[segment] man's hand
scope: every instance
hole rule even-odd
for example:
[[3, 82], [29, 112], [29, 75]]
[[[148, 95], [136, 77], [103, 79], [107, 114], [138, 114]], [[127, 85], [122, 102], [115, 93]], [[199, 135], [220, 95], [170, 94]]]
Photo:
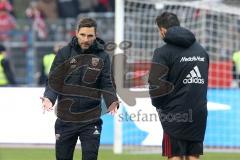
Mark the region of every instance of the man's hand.
[[108, 110], [111, 115], [113, 115], [117, 113], [118, 107], [120, 102], [118, 101], [113, 102], [109, 107]]
[[43, 115], [45, 112], [46, 111], [52, 111], [53, 109], [53, 104], [52, 103], [48, 98], [44, 97], [40, 97], [41, 101], [42, 99], [42, 103], [43, 107], [42, 105], [43, 111]]

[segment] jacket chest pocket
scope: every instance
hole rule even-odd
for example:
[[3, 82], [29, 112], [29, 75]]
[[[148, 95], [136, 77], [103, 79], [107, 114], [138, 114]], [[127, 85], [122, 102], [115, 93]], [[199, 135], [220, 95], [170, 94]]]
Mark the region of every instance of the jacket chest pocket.
[[101, 58], [97, 57], [89, 57], [88, 62], [88, 66], [87, 66], [83, 76], [82, 80], [84, 83], [91, 84], [96, 83], [98, 79], [104, 65], [103, 60]]
[[101, 68], [99, 68], [87, 67], [82, 79], [83, 82], [89, 84], [96, 83], [97, 80], [101, 72]]

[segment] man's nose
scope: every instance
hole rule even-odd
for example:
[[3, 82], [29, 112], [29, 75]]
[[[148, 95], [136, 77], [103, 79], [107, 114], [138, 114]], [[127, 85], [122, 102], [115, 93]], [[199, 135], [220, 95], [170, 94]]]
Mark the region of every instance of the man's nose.
[[83, 38], [84, 42], [87, 42], [88, 41], [88, 37], [86, 36]]

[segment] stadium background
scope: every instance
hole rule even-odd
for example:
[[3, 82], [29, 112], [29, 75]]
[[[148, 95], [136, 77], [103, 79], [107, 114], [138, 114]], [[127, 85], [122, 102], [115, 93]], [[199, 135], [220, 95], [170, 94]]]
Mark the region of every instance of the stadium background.
[[[19, 1], [15, 0], [13, 4], [15, 19], [17, 24], [16, 28], [8, 32], [8, 38], [0, 41], [6, 46], [18, 86], [11, 88], [0, 88], [1, 97], [0, 104], [1, 110], [0, 115], [0, 124], [1, 128], [0, 135], [0, 159], [18, 159], [17, 157], [13, 157], [13, 153], [19, 154], [22, 159], [30, 159], [28, 151], [32, 152], [35, 156], [34, 159], [53, 159], [54, 154], [52, 149], [54, 141], [53, 127], [55, 116], [53, 113], [46, 115], [41, 115], [41, 105], [39, 97], [43, 91], [37, 84], [38, 79], [40, 72], [40, 64], [43, 55], [52, 52], [53, 46], [56, 42], [68, 42], [74, 34], [76, 20], [82, 17], [91, 17], [96, 19], [99, 27], [99, 36], [103, 38], [106, 42], [114, 42], [115, 30], [114, 32], [115, 12], [113, 7], [112, 10], [98, 11], [87, 13], [80, 13], [76, 18], [62, 18], [51, 20], [46, 18], [38, 19], [33, 19], [25, 17], [25, 11], [31, 1]], [[210, 73], [208, 99], [213, 105], [209, 110], [209, 115], [205, 142], [205, 148], [209, 151], [215, 153], [208, 153], [208, 159], [240, 159], [239, 153], [240, 141], [240, 130], [239, 126], [240, 122], [239, 116], [240, 92], [239, 88], [233, 85], [234, 79], [232, 79], [232, 53], [240, 49], [239, 40], [240, 16], [232, 14], [229, 16], [235, 16], [237, 20], [235, 26], [238, 30], [227, 30], [228, 35], [235, 35], [235, 37], [228, 36], [219, 38], [225, 38], [222, 45], [214, 41], [219, 34], [223, 34], [224, 30], [209, 27], [219, 24], [213, 24], [218, 17], [214, 17], [210, 12], [208, 16], [209, 21], [205, 27], [209, 29], [208, 41], [203, 41], [199, 40], [209, 52], [212, 62], [210, 67], [212, 71]], [[144, 144], [144, 142], [152, 130], [148, 128], [139, 128], [139, 123], [125, 119], [122, 124], [122, 135], [121, 144], [123, 148], [123, 154], [119, 155], [115, 155], [116, 159], [136, 159], [149, 157], [153, 159], [160, 159], [159, 152], [161, 140], [156, 134], [152, 137], [157, 143]], [[153, 49], [146, 43], [139, 43], [132, 39], [139, 39], [143, 41], [148, 41], [150, 36], [156, 34], [148, 30], [145, 30], [148, 34], [143, 37], [131, 34], [135, 31], [131, 27], [133, 21], [126, 21], [125, 32], [125, 39], [133, 42], [134, 48], [125, 52], [129, 57], [129, 61], [124, 66], [126, 71], [133, 73], [133, 76], [143, 73], [148, 69], [149, 58]], [[101, 142], [103, 147], [100, 151], [100, 159], [108, 159], [114, 156], [111, 151], [116, 139], [114, 131], [115, 122], [113, 117], [109, 115], [103, 115], [104, 124]], [[151, 11], [151, 5], [145, 5], [130, 0], [124, 4], [130, 7], [125, 10], [143, 9]], [[240, 2], [232, 0], [217, 0], [215, 3], [216, 8], [224, 3], [230, 7], [240, 7]], [[144, 83], [127, 78], [124, 82], [124, 87], [129, 88]], [[130, 110], [126, 107], [122, 112], [125, 116], [140, 110], [135, 106], [135, 110]], [[186, 26], [192, 29], [197, 35], [201, 35], [196, 24], [190, 22], [191, 26]], [[182, 7], [173, 6], [166, 9], [175, 11]], [[227, 56], [221, 53], [222, 48], [227, 50]], [[143, 51], [137, 49], [145, 47], [152, 50]], [[140, 34], [143, 30], [136, 28], [136, 33]], [[139, 155], [141, 153], [148, 153], [135, 158], [135, 154]], [[149, 42], [159, 43], [159, 39], [153, 40]], [[34, 149], [39, 147], [44, 148], [46, 147], [51, 149]], [[42, 157], [42, 153], [47, 153], [45, 158]], [[224, 24], [231, 26], [227, 20]], [[143, 20], [139, 23], [149, 23]], [[45, 23], [44, 27], [41, 27], [41, 23]], [[37, 21], [39, 25], [33, 25]], [[43, 38], [41, 33], [46, 34]], [[182, 3], [187, 1], [176, 1]], [[145, 104], [149, 103], [151, 101], [146, 101]], [[223, 15], [228, 14], [223, 11]], [[130, 154], [125, 155], [125, 152]]]

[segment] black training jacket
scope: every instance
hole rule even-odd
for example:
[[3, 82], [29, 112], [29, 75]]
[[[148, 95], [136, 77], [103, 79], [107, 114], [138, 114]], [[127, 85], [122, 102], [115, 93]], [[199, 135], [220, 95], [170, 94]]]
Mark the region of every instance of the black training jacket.
[[[82, 67], [76, 69], [68, 75], [59, 75], [65, 77], [64, 84], [74, 86], [82, 86], [91, 88], [96, 89], [100, 89], [106, 91], [113, 96], [109, 96], [109, 94], [104, 94], [100, 91], [97, 90], [90, 93], [97, 95], [97, 99], [79, 95], [69, 95], [64, 93], [56, 92], [56, 90], [53, 90], [51, 86], [49, 86], [49, 79], [47, 82], [45, 91], [44, 96], [50, 99], [53, 104], [54, 104], [57, 98], [59, 102], [60, 101], [67, 98], [74, 99], [75, 102], [71, 108], [71, 112], [83, 112], [94, 108], [101, 105], [101, 97], [103, 97], [108, 108], [113, 102], [118, 100], [117, 99], [115, 88], [115, 84], [112, 75], [110, 57], [104, 50], [104, 41], [98, 38], [96, 40], [91, 47], [87, 50], [83, 51], [78, 44], [77, 38], [74, 36], [72, 40], [69, 44], [58, 51], [51, 67], [50, 75], [60, 66], [65, 62], [70, 63], [72, 67], [76, 67], [77, 60], [74, 57], [81, 55], [87, 55], [92, 54], [97, 57], [92, 58], [94, 61], [89, 60], [89, 63]], [[103, 63], [103, 67], [100, 69], [97, 68], [100, 59]], [[91, 63], [96, 63], [97, 65], [95, 66]]]
[[[157, 97], [150, 91], [152, 103], [157, 109], [159, 113], [164, 132], [176, 138], [185, 140], [196, 141], [203, 141], [206, 127], [207, 113], [207, 96], [208, 78], [209, 56], [203, 47], [197, 42], [193, 33], [182, 27], [172, 27], [168, 29], [164, 41], [167, 43], [154, 51], [154, 55], [152, 61], [154, 63], [159, 63], [167, 66], [169, 70], [166, 75], [161, 78], [161, 80], [165, 80], [173, 84], [173, 90], [166, 95]], [[150, 90], [151, 89], [154, 89], [154, 84], [149, 77]], [[154, 71], [150, 70], [150, 75]]]

